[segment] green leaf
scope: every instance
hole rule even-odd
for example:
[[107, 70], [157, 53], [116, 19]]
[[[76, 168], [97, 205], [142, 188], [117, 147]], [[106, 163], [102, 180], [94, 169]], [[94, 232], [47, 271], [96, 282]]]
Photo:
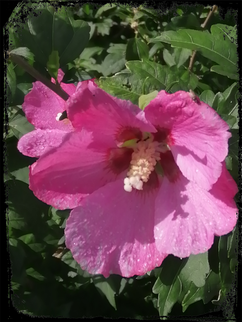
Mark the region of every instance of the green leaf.
[[226, 122], [227, 122], [227, 123], [231, 129], [235, 127], [235, 126], [238, 122], [237, 118], [235, 116], [224, 114], [220, 114], [221, 118]]
[[69, 276], [73, 278], [74, 277], [77, 275], [74, 273], [77, 273], [78, 277], [78, 283], [79, 281], [81, 285], [82, 284], [86, 283], [87, 279], [88, 281], [92, 275], [91, 275], [87, 272], [81, 269], [81, 268], [78, 263], [74, 260], [71, 252], [70, 251], [66, 251], [60, 258], [62, 262], [63, 262], [71, 268], [71, 269], [69, 272]]
[[20, 47], [27, 47], [34, 55], [35, 61], [45, 67], [46, 67], [50, 56], [53, 51], [58, 51], [60, 60], [60, 67], [62, 68], [70, 62], [79, 57], [79, 56], [85, 47], [89, 39], [89, 34], [90, 28], [86, 22], [79, 20], [74, 20], [68, 10], [64, 7], [55, 12], [50, 7], [46, 8], [40, 8], [35, 10], [37, 15], [30, 14], [26, 24], [17, 30], [16, 37]]
[[238, 69], [235, 74], [235, 71], [230, 72], [232, 71], [231, 70], [229, 66], [223, 65], [215, 65], [217, 66], [213, 66], [209, 69], [212, 71], [216, 73], [221, 75], [226, 76], [231, 79], [238, 80], [239, 80], [239, 76], [238, 71]]
[[198, 77], [193, 73], [186, 70], [182, 75], [181, 73], [180, 80], [182, 81], [187, 85], [183, 90], [189, 91], [190, 89], [195, 90], [196, 86], [197, 88], [198, 82]]
[[152, 58], [158, 51], [164, 47], [165, 46], [161, 43], [155, 43], [151, 48], [149, 51], [149, 58]]
[[160, 65], [160, 64], [148, 61], [131, 61], [126, 63], [127, 68], [131, 71], [131, 73], [135, 74], [144, 80], [144, 79], [148, 78], [149, 83], [156, 87], [155, 89], [165, 89], [165, 81], [167, 76], [168, 78], [169, 71], [168, 67]]
[[10, 180], [6, 182], [6, 186], [8, 193], [8, 198], [7, 202], [8, 206], [7, 218], [9, 222], [9, 226], [12, 228], [17, 229], [22, 231], [22, 234], [32, 232], [34, 233], [36, 238], [38, 237], [42, 239], [45, 232], [46, 226], [42, 218], [43, 213], [45, 213], [49, 207], [37, 199], [29, 189], [28, 185], [18, 180]]
[[230, 42], [233, 43], [237, 44], [237, 27], [235, 26], [233, 27], [228, 25], [222, 24], [216, 24], [211, 26], [211, 33], [216, 36], [217, 35], [222, 35], [225, 37], [227, 37]]
[[108, 54], [105, 58], [101, 66], [102, 72], [103, 75], [106, 76], [117, 73], [118, 72], [124, 68], [125, 64], [125, 59], [122, 54]]
[[214, 100], [214, 96], [215, 96], [213, 92], [210, 90], [206, 90], [202, 92], [199, 97], [201, 101], [202, 101], [210, 106], [212, 106]]
[[208, 252], [204, 253], [205, 254], [192, 255], [187, 259], [180, 260], [177, 257], [169, 256], [165, 259], [161, 266], [161, 271], [153, 287], [153, 293], [158, 294], [158, 300], [159, 314], [162, 316], [167, 316], [176, 302], [181, 303], [182, 305], [183, 312], [192, 304], [203, 299], [204, 305], [211, 301], [214, 297], [218, 295], [220, 287], [219, 275], [210, 270], [208, 259]]
[[51, 77], [52, 77], [57, 81], [58, 72], [59, 66], [59, 56], [58, 51], [53, 50], [48, 59], [47, 64], [47, 69]]
[[113, 24], [113, 23], [112, 19], [107, 18], [105, 19], [104, 19], [100, 22], [96, 22], [95, 25], [97, 29], [97, 32], [103, 36], [105, 35], [109, 35], [110, 34], [110, 30]]
[[82, 8], [81, 6], [81, 11], [82, 9], [84, 13], [85, 12], [86, 15], [89, 15], [91, 13], [90, 6], [89, 4], [83, 4]]
[[[224, 272], [224, 268], [225, 264], [229, 261], [229, 268], [231, 273], [234, 274], [237, 266], [238, 264], [238, 246], [239, 242], [238, 235], [238, 227], [236, 226], [233, 231], [226, 236], [227, 237], [227, 241], [226, 245], [227, 247], [227, 258], [225, 257], [226, 253], [225, 248], [225, 242], [223, 246], [221, 246], [222, 242], [219, 244], [220, 250], [220, 258], [222, 259], [220, 267], [221, 269], [221, 276], [223, 279], [223, 283], [225, 279], [229, 279], [229, 280], [225, 282], [227, 283], [226, 288], [228, 288], [229, 283], [230, 279], [232, 283], [232, 278], [231, 274], [227, 271]], [[223, 272], [222, 270], [223, 267]]]
[[157, 42], [161, 41], [170, 44], [175, 47], [185, 48], [199, 51], [205, 57], [217, 63], [222, 66], [227, 66], [228, 69], [230, 69], [231, 73], [236, 74], [237, 72], [237, 64], [238, 58], [236, 45], [232, 43], [228, 39], [224, 39], [222, 35], [213, 35], [207, 32], [187, 29], [181, 29], [177, 31], [168, 31], [161, 33], [161, 35], [151, 40], [150, 42]]
[[206, 277], [209, 272], [208, 253], [206, 252], [207, 253], [203, 253], [196, 255], [190, 255], [185, 265], [182, 269], [179, 275], [180, 279], [181, 278], [182, 282], [187, 281], [191, 281], [193, 282], [195, 286], [200, 287], [204, 286]]
[[15, 135], [18, 139], [27, 133], [34, 130], [34, 126], [30, 123], [29, 123], [24, 115], [24, 114], [20, 109], [10, 121], [9, 125], [10, 127], [13, 131]]
[[238, 232], [238, 226], [236, 226], [232, 232], [228, 235], [228, 248], [227, 246], [228, 254], [228, 258], [237, 258], [238, 252], [239, 237]]
[[127, 285], [129, 280], [125, 278], [122, 278], [120, 282], [120, 287], [118, 293], [119, 294], [121, 294], [124, 290], [126, 286]]
[[31, 267], [26, 270], [26, 274], [40, 281], [43, 281], [47, 278], [41, 274], [32, 267]]
[[231, 115], [234, 110], [234, 109], [238, 108], [238, 96], [237, 98], [238, 92], [238, 83], [233, 83], [230, 87], [226, 89], [223, 93], [224, 100], [223, 101], [219, 103], [217, 111], [218, 113]]
[[76, 262], [73, 258], [72, 253], [69, 251], [67, 252], [61, 257], [61, 261], [62, 261], [72, 268], [74, 268], [75, 270], [76, 266]]
[[[115, 76], [106, 78], [102, 77], [97, 81], [96, 81], [99, 87], [106, 91], [110, 94], [119, 98], [129, 100], [135, 104], [138, 104], [138, 100], [140, 95], [141, 95], [140, 91], [142, 86], [142, 81], [138, 76], [132, 75], [129, 71], [127, 72], [121, 72], [116, 74]], [[132, 82], [132, 87], [131, 85]]]
[[28, 167], [32, 162], [33, 164], [33, 158], [28, 157], [21, 154], [20, 153], [17, 149], [17, 141], [13, 136], [13, 138], [6, 140], [6, 172], [8, 172], [12, 177], [16, 179], [24, 182], [28, 184], [29, 182], [29, 171]]
[[[145, 95], [157, 90], [171, 88], [172, 92], [179, 90], [188, 90], [195, 87], [197, 83], [197, 78], [195, 79], [193, 74], [190, 75], [187, 71], [188, 76], [184, 77], [185, 68], [181, 68], [178, 70], [176, 66], [169, 68], [163, 65], [149, 61], [143, 60], [145, 61], [130, 61], [126, 63], [127, 70], [121, 72], [110, 78], [100, 78], [97, 83], [103, 89], [112, 95], [124, 99], [131, 100], [134, 104], [138, 104], [138, 100], [141, 95]], [[173, 84], [178, 84], [176, 89]], [[185, 77], [185, 80], [181, 79]]]
[[139, 7], [139, 11], [146, 14], [147, 16], [156, 21], [156, 20], [160, 18], [160, 14], [159, 10], [150, 9], [145, 6], [141, 5]]
[[[16, 77], [14, 69], [13, 63], [9, 63], [7, 67], [7, 83], [10, 90], [11, 97], [13, 98], [15, 94], [16, 90]], [[11, 101], [11, 98], [8, 99]]]
[[24, 243], [30, 247], [33, 251], [38, 252], [42, 252], [46, 247], [47, 246], [43, 243], [38, 243], [36, 242], [36, 238], [34, 234], [32, 233], [28, 233], [30, 234], [22, 235], [23, 236], [19, 237], [19, 240], [23, 241], [23, 243]]
[[195, 75], [190, 73], [183, 68], [176, 69], [178, 68], [175, 65], [170, 68], [154, 62], [146, 61], [131, 61], [126, 63], [127, 68], [134, 74], [140, 77], [144, 81], [143, 90], [142, 94], [147, 94], [155, 90], [167, 89], [168, 88], [173, 92], [180, 90], [188, 91], [190, 89], [194, 89], [198, 83], [198, 79]]
[[51, 221], [46, 221], [46, 222], [49, 227], [48, 231], [51, 231], [51, 233], [46, 234], [46, 235], [43, 239], [46, 244], [50, 245], [54, 245], [54, 246], [58, 245], [58, 242], [59, 238], [55, 236], [55, 235], [50, 228], [54, 228], [55, 226], [55, 224]]
[[68, 210], [58, 210], [52, 207], [52, 214], [54, 213], [59, 217], [65, 219], [67, 219], [68, 218], [70, 214], [70, 210], [66, 209]]
[[219, 104], [224, 101], [224, 97], [223, 97], [222, 93], [218, 92], [214, 97], [213, 100], [211, 107], [213, 108], [217, 111]]
[[231, 273], [235, 274], [237, 269], [238, 269], [238, 259], [236, 258], [231, 258], [230, 263], [230, 269]]
[[116, 310], [117, 310], [116, 306], [115, 297], [116, 293], [115, 288], [112, 281], [112, 276], [105, 278], [102, 276], [96, 276], [93, 278], [93, 282], [96, 288], [105, 296], [112, 307]]
[[12, 228], [21, 230], [25, 230], [27, 228], [27, 224], [25, 221], [24, 216], [18, 214], [18, 212], [13, 209], [15, 208], [10, 205], [8, 208], [7, 213], [7, 219], [9, 223], [9, 234], [10, 236], [14, 236], [12, 232]]
[[176, 63], [173, 57], [167, 49], [164, 49], [163, 52], [163, 58], [167, 65], [170, 66], [170, 67], [175, 65]]
[[217, 93], [213, 100], [212, 107], [216, 109], [220, 116], [229, 124], [230, 128], [238, 129], [238, 121], [239, 117], [238, 112], [238, 85], [237, 83], [233, 83], [230, 87], [225, 90], [224, 93]]
[[226, 164], [226, 168], [230, 171], [232, 171], [233, 167], [232, 164], [232, 160], [233, 160], [231, 156], [229, 155], [228, 155], [225, 160]]
[[114, 13], [112, 12], [116, 11], [117, 6], [114, 4], [113, 4], [109, 3], [111, 4], [106, 4], [100, 7], [97, 11], [95, 15], [95, 18], [101, 17], [104, 14], [102, 13], [106, 13], [110, 15], [110, 13]]
[[36, 243], [35, 242], [35, 236], [31, 233], [29, 234], [24, 235], [19, 238], [21, 240], [26, 244]]
[[185, 312], [190, 305], [198, 301], [203, 300], [203, 303], [206, 304], [210, 302], [213, 298], [218, 296], [220, 288], [220, 282], [219, 275], [212, 271], [211, 270], [206, 278], [205, 285], [201, 287], [197, 287], [192, 281], [187, 290], [186, 288], [186, 293], [182, 301], [182, 311]]
[[231, 273], [230, 268], [230, 260], [228, 257], [228, 248], [229, 250], [228, 236], [226, 235], [220, 237], [218, 245], [219, 265], [219, 274], [222, 284], [222, 292], [223, 296], [226, 296], [226, 294], [230, 289], [233, 281], [234, 275]]
[[131, 73], [136, 75], [146, 82], [146, 88], [150, 90], [149, 91], [145, 93], [141, 93], [143, 94], [147, 94], [152, 91], [156, 90], [160, 91], [161, 89], [165, 89], [167, 85], [174, 81], [177, 81], [177, 78], [180, 77], [180, 76], [183, 71], [178, 71], [175, 65], [174, 68], [175, 69], [171, 69], [166, 66], [153, 62], [147, 61], [131, 61], [126, 63], [127, 68], [131, 71]]
[[177, 68], [178, 68], [183, 65], [184, 65], [184, 64], [188, 59], [191, 56], [192, 52], [190, 49], [182, 48], [175, 48], [174, 50], [174, 54], [173, 54], [175, 62], [177, 66]]
[[107, 50], [108, 53], [113, 54], [122, 54], [123, 56], [124, 57], [125, 57], [126, 47], [127, 49], [127, 44], [123, 44], [122, 43], [118, 44], [110, 44], [110, 46]]
[[128, 61], [133, 60], [137, 60], [148, 59], [149, 55], [149, 49], [145, 42], [144, 42], [138, 38], [133, 38], [128, 40], [126, 52], [126, 60]]
[[181, 303], [183, 308], [183, 312], [192, 304], [200, 300], [203, 300], [204, 304], [208, 303], [214, 296], [218, 294], [219, 290], [218, 285], [219, 278], [218, 274], [213, 273], [210, 268], [208, 258], [208, 252], [196, 255], [190, 255], [185, 265], [181, 270], [179, 277], [182, 283], [182, 292], [180, 298]]
[[[32, 78], [30, 81], [28, 78], [28, 81], [24, 80], [26, 82], [19, 82], [19, 80], [17, 81], [16, 92], [13, 100], [11, 103], [12, 106], [16, 106], [14, 105], [21, 106], [19, 105], [23, 104], [25, 95], [27, 94], [32, 87]], [[18, 67], [19, 66], [16, 66], [15, 70], [15, 74]], [[26, 78], [26, 73], [24, 73], [24, 78]], [[17, 77], [17, 74], [16, 75]]]
[[158, 310], [160, 316], [166, 316], [170, 313], [172, 308], [179, 299], [182, 288], [182, 284], [179, 275], [181, 269], [184, 264], [179, 258], [172, 256], [168, 256], [164, 261], [162, 265], [162, 270], [152, 289], [153, 293], [158, 294]]
[[238, 182], [239, 176], [239, 162], [238, 158], [239, 154], [239, 130], [237, 129], [231, 129], [232, 136], [229, 140], [229, 155], [227, 155], [231, 158], [232, 162], [232, 169], [230, 169], [232, 175], [235, 181]]
[[176, 11], [176, 13], [180, 16], [184, 15], [182, 14], [184, 13], [182, 9], [178, 8]]
[[182, 311], [185, 312], [189, 306], [198, 301], [202, 300], [203, 294], [203, 288], [199, 288], [192, 283], [191, 283], [189, 287], [189, 289], [185, 295], [183, 300], [182, 303]]
[[[58, 28], [61, 27], [65, 30], [67, 30], [66, 26], [61, 26], [56, 26], [55, 32], [55, 36], [57, 39], [57, 33], [59, 36], [58, 43], [56, 39], [55, 39], [55, 43], [52, 49], [58, 50], [60, 58], [60, 67], [64, 66], [71, 61], [75, 60], [79, 56], [86, 46], [89, 40], [89, 34], [90, 28], [86, 22], [79, 20], [73, 21], [69, 20], [69, 24], [71, 23], [71, 29], [68, 34], [64, 36]], [[63, 44], [66, 44], [64, 49], [61, 53], [59, 48], [63, 48]], [[57, 19], [59, 20], [61, 21], [61, 19]]]
[[24, 47], [19, 47], [15, 49], [10, 52], [10, 55], [13, 54], [21, 56], [29, 60], [29, 62], [34, 62], [34, 57], [33, 53], [28, 49], [30, 48]]
[[96, 71], [101, 74], [102, 74], [102, 69], [101, 65], [93, 63], [93, 60], [91, 59], [89, 60], [80, 60], [76, 63], [76, 67], [74, 71], [75, 72], [70, 73], [70, 71], [67, 72], [66, 77], [69, 78], [67, 77], [71, 74], [73, 78], [73, 74], [75, 75], [74, 78], [75, 79], [77, 78], [76, 82], [86, 80], [92, 78], [94, 78], [94, 75], [90, 72], [95, 71]]
[[173, 30], [189, 28], [196, 29], [201, 29], [201, 26], [198, 18], [193, 14], [188, 14], [190, 15], [184, 15], [178, 16], [171, 18], [171, 23], [168, 24], [165, 29], [168, 30]]
[[198, 83], [198, 88], [202, 91], [211, 90], [211, 86], [207, 84], [200, 81]]
[[146, 95], [141, 95], [139, 98], [139, 103], [138, 105], [140, 109], [144, 110], [145, 108], [150, 102], [152, 100], [157, 96], [158, 92], [159, 91], [154, 91]]
[[232, 99], [232, 105], [231, 110], [233, 106], [234, 108], [234, 106], [238, 101], [236, 97], [236, 95], [238, 92], [238, 83], [236, 83], [238, 82], [234, 83], [223, 92], [223, 95], [228, 104]]
[[81, 54], [79, 58], [79, 59], [88, 60], [92, 57], [97, 54], [101, 54], [103, 50], [103, 48], [101, 47], [96, 46], [94, 47], [85, 48]]
[[65, 236], [64, 234], [58, 242], [58, 245], [63, 245], [65, 242]]

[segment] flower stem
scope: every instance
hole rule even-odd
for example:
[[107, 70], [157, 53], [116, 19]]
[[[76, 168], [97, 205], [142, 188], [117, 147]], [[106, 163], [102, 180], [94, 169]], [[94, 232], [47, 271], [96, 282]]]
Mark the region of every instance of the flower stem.
[[[205, 20], [201, 26], [204, 30], [208, 22], [213, 14], [218, 8], [216, 5], [213, 5], [212, 9], [210, 11], [207, 16]], [[188, 70], [189, 69], [190, 72], [192, 70], [196, 54], [196, 52], [198, 51], [194, 50], [190, 59]]]
[[37, 80], [41, 82], [53, 91], [64, 100], [67, 100], [69, 97], [69, 95], [61, 88], [59, 84], [55, 84], [53, 83], [48, 79], [44, 76], [42, 75], [33, 67], [26, 61], [21, 57], [18, 55], [14, 54], [10, 52], [9, 55], [10, 60], [15, 63], [21, 67], [28, 73], [32, 76]]
[[209, 13], [208, 14], [208, 15], [205, 20], [203, 24], [201, 26], [204, 30], [208, 22], [213, 14], [218, 8], [216, 5], [213, 5], [213, 6]]

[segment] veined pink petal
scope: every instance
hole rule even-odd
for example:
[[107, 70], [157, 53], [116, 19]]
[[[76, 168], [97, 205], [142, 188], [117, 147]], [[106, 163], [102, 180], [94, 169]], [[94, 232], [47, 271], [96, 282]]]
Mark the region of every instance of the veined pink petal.
[[[32, 172], [33, 172], [36, 165], [36, 162], [29, 167], [30, 172], [29, 176], [30, 184], [30, 188], [38, 199], [48, 204], [53, 206], [54, 208], [62, 210], [67, 209], [72, 209], [76, 207], [81, 205], [82, 201], [87, 195], [88, 194], [77, 193], [79, 192], [67, 193], [68, 192], [63, 193], [58, 191], [46, 189], [44, 185], [39, 189], [38, 187], [36, 188], [34, 183], [32, 179]], [[51, 181], [50, 177], [49, 180]]]
[[[199, 101], [198, 103], [192, 99], [189, 93], [183, 91], [179, 91], [173, 94], [169, 94], [162, 90], [152, 102], [145, 108], [145, 114], [148, 120], [159, 129], [168, 129], [172, 138], [171, 150], [178, 165], [183, 173], [189, 180], [193, 180], [207, 190], [211, 188], [212, 184], [216, 182], [221, 172], [221, 163], [227, 155], [228, 151], [228, 140], [231, 135], [227, 130], [229, 129], [227, 123], [223, 121], [215, 111], [205, 103]], [[197, 169], [201, 175], [196, 175]], [[208, 167], [208, 171], [206, 173], [206, 163]]]
[[64, 138], [67, 134], [68, 132], [56, 129], [50, 130], [44, 130], [38, 129], [28, 133], [19, 139], [18, 144], [18, 150], [23, 154], [30, 157], [35, 157], [37, 158], [51, 149], [57, 147], [62, 143]]
[[[190, 254], [196, 254], [205, 252], [213, 245], [214, 235], [223, 235], [229, 233], [235, 226], [237, 219], [236, 213], [237, 211], [236, 205], [229, 193], [228, 196], [223, 195], [223, 200], [216, 198], [216, 189], [211, 193], [201, 189], [197, 184], [190, 182], [184, 177], [180, 176], [178, 180], [173, 184], [164, 178], [156, 200], [155, 223], [155, 234], [157, 249], [162, 253], [166, 252], [182, 258], [190, 256]], [[227, 179], [222, 177], [221, 182]]]
[[[57, 129], [65, 131], [69, 131], [72, 130], [72, 126], [69, 120], [66, 119], [61, 121], [57, 121], [56, 118], [58, 113], [61, 113], [66, 110], [65, 101], [56, 94], [42, 83], [38, 81], [33, 83], [33, 87], [31, 91], [25, 96], [24, 103], [22, 104], [23, 110], [29, 122], [33, 124], [36, 128], [45, 129]], [[61, 87], [70, 95], [75, 92], [75, 84], [61, 84]]]
[[[58, 73], [57, 77], [58, 83], [61, 83], [65, 74], [64, 73], [61, 69], [58, 69]], [[53, 78], [51, 78], [51, 80], [54, 84], [55, 83], [55, 79]]]
[[91, 131], [98, 136], [103, 135], [113, 139], [117, 138], [120, 132], [123, 128], [138, 129], [141, 133], [142, 131], [151, 132], [156, 131], [154, 127], [146, 120], [135, 116], [140, 112], [139, 108], [128, 101], [117, 99], [108, 94], [94, 84], [93, 81], [85, 81], [78, 84], [76, 92], [67, 100], [67, 107], [68, 117], [72, 123], [73, 127], [79, 129], [83, 127]]
[[222, 171], [221, 175], [210, 191], [211, 194], [217, 199], [219, 199], [227, 203], [231, 201], [233, 205], [234, 204], [234, 200], [233, 199], [237, 193], [238, 191], [238, 187], [234, 180], [227, 169], [224, 161], [222, 164]]
[[104, 186], [87, 197], [83, 201], [82, 206], [75, 208], [71, 213], [66, 223], [65, 234], [65, 239], [66, 245], [71, 251], [75, 260], [79, 263], [82, 268], [93, 274], [101, 274], [107, 277], [111, 274], [119, 274], [125, 277], [129, 277], [135, 275], [142, 275], [160, 265], [166, 256], [158, 252], [155, 245], [154, 234], [154, 202], [157, 191], [157, 188], [147, 194], [140, 191], [125, 192], [123, 188], [123, 180], [118, 180]]
[[213, 155], [204, 156], [203, 158], [200, 158], [185, 146], [177, 146], [175, 145], [171, 147], [171, 151], [174, 157], [176, 163], [185, 177], [193, 182], [197, 183], [200, 187], [206, 190], [210, 190], [213, 185], [218, 179], [221, 174], [222, 168], [222, 163], [216, 160]]
[[[111, 147], [107, 145], [105, 141], [100, 139], [93, 141], [92, 133], [83, 130], [80, 132], [73, 132], [66, 135], [62, 144], [56, 148], [51, 149], [50, 151], [41, 156], [35, 164], [30, 177], [30, 188], [38, 198], [47, 203], [52, 205], [51, 198], [51, 193], [59, 194], [85, 194], [90, 193], [109, 182], [115, 180], [120, 177], [125, 178], [132, 151], [128, 149], [129, 155], [126, 163], [126, 150], [120, 149], [121, 153], [120, 155], [114, 151], [109, 153]], [[126, 170], [122, 167], [127, 163]], [[44, 197], [46, 193], [49, 197]]]

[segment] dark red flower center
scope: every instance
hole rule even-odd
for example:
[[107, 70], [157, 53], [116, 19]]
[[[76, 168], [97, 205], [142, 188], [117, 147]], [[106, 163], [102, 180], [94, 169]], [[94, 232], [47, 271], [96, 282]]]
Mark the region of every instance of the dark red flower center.
[[167, 177], [169, 181], [174, 182], [176, 181], [179, 175], [180, 171], [170, 150], [170, 146], [174, 143], [170, 130], [161, 128], [158, 128], [156, 133], [148, 134], [144, 137], [139, 129], [131, 128], [125, 128], [116, 133], [117, 144], [118, 148], [109, 149], [107, 157], [109, 169], [114, 173], [119, 174], [127, 169], [127, 175], [124, 181], [124, 189], [129, 192], [133, 189], [140, 190], [147, 189], [157, 185], [159, 175]]

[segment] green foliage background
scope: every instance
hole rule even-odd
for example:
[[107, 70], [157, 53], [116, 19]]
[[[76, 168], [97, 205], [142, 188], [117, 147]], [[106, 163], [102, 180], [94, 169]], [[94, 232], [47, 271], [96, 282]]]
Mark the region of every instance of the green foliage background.
[[[44, 76], [56, 78], [58, 67], [65, 72], [64, 82], [73, 83], [95, 77], [100, 87], [114, 96], [130, 100], [141, 107], [145, 106], [150, 93], [164, 89], [172, 93], [178, 90], [193, 91], [205, 102], [214, 108], [229, 125], [232, 133], [226, 165], [234, 178], [238, 183], [238, 79], [236, 11], [230, 10], [221, 18], [221, 8], [214, 12], [205, 28], [202, 26], [211, 8], [200, 5], [178, 5], [168, 8], [153, 9], [145, 6], [134, 7], [115, 4], [98, 5], [73, 3], [53, 4], [28, 2], [18, 5], [11, 16], [5, 30], [9, 37], [9, 52], [20, 56]], [[106, 279], [102, 275], [94, 276], [82, 270], [65, 247], [63, 232], [69, 211], [59, 211], [39, 201], [28, 188], [28, 166], [36, 160], [21, 155], [16, 148], [18, 139], [34, 127], [26, 120], [21, 106], [35, 79], [8, 58], [6, 62], [6, 75], [7, 107], [5, 117], [6, 128], [5, 141], [6, 152], [4, 180], [6, 185], [8, 210], [6, 214], [11, 266], [11, 298], [16, 310], [28, 315], [73, 318], [103, 316], [108, 317], [128, 317], [138, 319], [166, 317], [191, 316], [222, 310], [224, 318], [232, 319], [234, 315], [233, 300], [227, 293], [237, 289], [238, 237], [237, 228], [227, 236], [215, 237], [214, 245], [208, 252], [181, 260], [170, 255], [161, 266], [143, 276], [129, 278], [113, 275]], [[193, 50], [197, 50], [193, 68], [189, 71], [189, 63]]]

